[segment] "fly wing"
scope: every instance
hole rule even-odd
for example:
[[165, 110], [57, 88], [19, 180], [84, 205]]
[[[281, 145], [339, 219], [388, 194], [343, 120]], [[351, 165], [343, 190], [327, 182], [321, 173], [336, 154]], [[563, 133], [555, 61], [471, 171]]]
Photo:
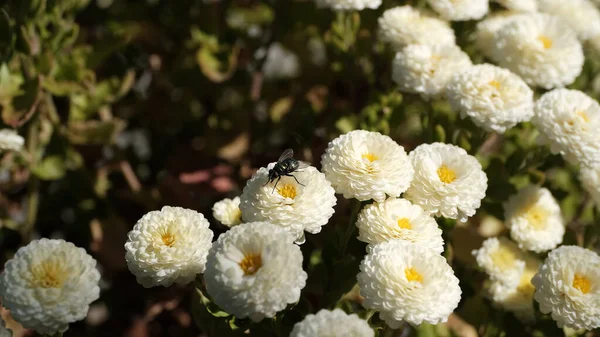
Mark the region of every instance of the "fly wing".
[[286, 159], [291, 158], [293, 157], [294, 153], [292, 149], [286, 149], [281, 155], [278, 160], [278, 162], [282, 161]]
[[299, 167], [298, 165], [298, 169], [303, 169], [308, 167], [312, 165], [308, 162], [304, 161], [298, 161]]

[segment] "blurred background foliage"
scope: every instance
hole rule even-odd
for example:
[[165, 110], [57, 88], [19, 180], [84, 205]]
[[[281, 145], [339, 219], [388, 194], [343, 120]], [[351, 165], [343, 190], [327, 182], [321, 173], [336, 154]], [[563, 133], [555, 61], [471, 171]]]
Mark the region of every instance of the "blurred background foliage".
[[[424, 6], [424, 1], [385, 1], [379, 9], [352, 13], [337, 13], [317, 8], [311, 0], [0, 0], [0, 101], [2, 125], [15, 128], [27, 139], [24, 152], [3, 154], [0, 161], [0, 261], [2, 265], [20, 246], [37, 237], [63, 238], [87, 249], [99, 261], [103, 292], [85, 321], [73, 324], [65, 336], [197, 336], [208, 332], [212, 336], [237, 336], [249, 322], [236, 320], [215, 308], [200, 292], [184, 287], [143, 289], [126, 269], [123, 246], [127, 233], [143, 214], [167, 204], [196, 209], [209, 218], [216, 234], [226, 230], [210, 215], [213, 202], [238, 195], [254, 170], [276, 160], [284, 148], [294, 148], [297, 157], [317, 165], [329, 140], [342, 133], [359, 128], [386, 133], [408, 150], [424, 142], [440, 141], [460, 145], [480, 159], [491, 181], [482, 208], [467, 225], [456, 226], [453, 221], [440, 221], [447, 243], [445, 253], [462, 282], [463, 300], [447, 325], [404, 328], [403, 336], [561, 336], [566, 334], [545, 316], [534, 326], [523, 325], [513, 315], [494, 308], [481, 292], [484, 276], [477, 271], [470, 253], [485, 237], [502, 233], [502, 202], [519, 188], [530, 182], [546, 185], [560, 202], [569, 226], [564, 243], [599, 248], [600, 217], [577, 180], [577, 170], [536, 144], [536, 132], [527, 122], [502, 135], [484, 133], [467, 120], [460, 120], [444, 100], [425, 101], [417, 96], [399, 94], [391, 80], [392, 51], [377, 40], [377, 19], [383, 10], [401, 4]], [[284, 335], [291, 323], [320, 308], [337, 306], [369, 318], [353, 285], [365, 246], [352, 240], [347, 254], [341, 254], [337, 243], [346, 231], [351, 210], [347, 201], [340, 198], [333, 219], [320, 235], [311, 235], [302, 247], [310, 280], [293, 313], [257, 328], [256, 336]], [[572, 86], [598, 99], [600, 92], [600, 58], [588, 49], [584, 73]], [[485, 61], [472, 42], [473, 22], [453, 23], [459, 44], [477, 64]], [[32, 336], [9, 321], [18, 336]], [[401, 334], [386, 329], [378, 331], [382, 337]], [[371, 322], [382, 327], [376, 316]]]

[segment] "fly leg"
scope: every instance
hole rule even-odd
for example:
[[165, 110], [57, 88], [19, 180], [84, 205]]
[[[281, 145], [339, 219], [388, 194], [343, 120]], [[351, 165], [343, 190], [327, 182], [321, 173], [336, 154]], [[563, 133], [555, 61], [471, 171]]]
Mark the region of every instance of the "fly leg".
[[300, 183], [294, 175], [290, 174], [285, 174], [285, 176], [289, 176], [294, 178], [294, 179], [299, 185], [304, 186], [305, 186], [304, 184]]
[[278, 177], [273, 189], [272, 194], [275, 190], [277, 185], [281, 178], [281, 176]]

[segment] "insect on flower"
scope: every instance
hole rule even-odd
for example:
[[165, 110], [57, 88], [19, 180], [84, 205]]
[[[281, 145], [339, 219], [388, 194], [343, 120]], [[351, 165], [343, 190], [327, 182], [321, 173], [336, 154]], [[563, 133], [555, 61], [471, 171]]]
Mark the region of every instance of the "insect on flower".
[[310, 164], [306, 162], [300, 161], [292, 157], [294, 153], [292, 149], [286, 149], [281, 155], [278, 160], [276, 164], [269, 170], [268, 175], [268, 181], [265, 185], [277, 179], [273, 191], [274, 191], [278, 183], [282, 176], [288, 176], [293, 177], [296, 182], [301, 185], [305, 186], [304, 184], [300, 183], [297, 179], [292, 173], [296, 171], [310, 166]]

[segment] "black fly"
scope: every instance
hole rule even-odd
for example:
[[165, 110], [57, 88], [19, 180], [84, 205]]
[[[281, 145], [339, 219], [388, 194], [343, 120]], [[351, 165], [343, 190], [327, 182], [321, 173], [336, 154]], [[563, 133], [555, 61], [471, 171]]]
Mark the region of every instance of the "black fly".
[[296, 160], [293, 156], [294, 153], [292, 149], [286, 149], [281, 155], [276, 163], [273, 168], [269, 170], [268, 175], [268, 180], [265, 185], [277, 179], [273, 191], [274, 191], [278, 183], [282, 176], [288, 176], [293, 177], [295, 181], [299, 184], [303, 186], [292, 173], [300, 169], [310, 166], [310, 164], [305, 162]]

